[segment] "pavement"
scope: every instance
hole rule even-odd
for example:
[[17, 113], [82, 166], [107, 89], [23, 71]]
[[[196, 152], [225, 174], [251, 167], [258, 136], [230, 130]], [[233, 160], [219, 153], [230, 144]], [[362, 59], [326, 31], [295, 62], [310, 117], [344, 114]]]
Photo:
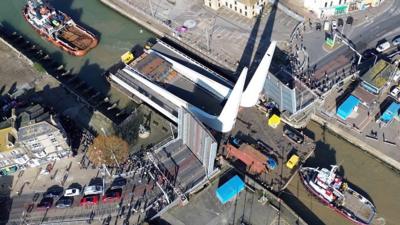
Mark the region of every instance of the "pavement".
[[[115, 9], [126, 15], [128, 15], [143, 25], [158, 31], [181, 44], [186, 48], [192, 50], [209, 61], [218, 65], [221, 65], [231, 71], [235, 71], [242, 58], [253, 57], [259, 49], [264, 49], [269, 46], [267, 41], [259, 42], [262, 36], [264, 40], [272, 36], [272, 40], [279, 41], [278, 45], [284, 45], [284, 42], [288, 40], [293, 29], [297, 25], [298, 21], [289, 16], [279, 9], [270, 14], [272, 8], [267, 4], [259, 22], [255, 18], [249, 19], [223, 7], [217, 11], [215, 11], [205, 6], [202, 0], [191, 1], [187, 0], [183, 1], [178, 1], [174, 4], [165, 3], [161, 4], [155, 1], [150, 1], [152, 7], [149, 7], [149, 1], [143, 0], [101, 0], [106, 4], [110, 5]], [[181, 26], [187, 21], [194, 21], [195, 26], [189, 29], [185, 32], [177, 33], [175, 29]]]
[[[252, 144], [257, 146], [257, 141], [261, 141], [266, 147], [259, 147], [258, 150], [263, 151], [263, 153], [275, 159], [278, 164], [277, 168], [274, 170], [269, 170], [265, 173], [253, 176], [258, 180], [266, 187], [275, 192], [278, 192], [286, 188], [286, 187], [296, 172], [302, 162], [306, 161], [313, 152], [315, 148], [315, 143], [309, 138], [305, 137], [303, 144], [297, 144], [290, 139], [283, 135], [283, 130], [286, 125], [282, 123], [276, 128], [268, 127], [268, 119], [265, 112], [263, 112], [254, 107], [247, 109], [243, 108], [240, 112], [235, 126], [231, 132], [231, 136], [236, 137], [247, 143]], [[286, 164], [290, 157], [294, 152], [300, 157], [300, 161], [293, 169], [289, 169]], [[244, 173], [247, 168], [241, 168], [240, 164], [234, 162], [235, 167], [241, 169]]]
[[[1, 84], [0, 95], [8, 92], [13, 93], [15, 90], [23, 88], [28, 88], [33, 86], [35, 82], [41, 79], [42, 75], [32, 67], [33, 64], [26, 58], [21, 54], [14, 51], [12, 46], [10, 46], [7, 42], [0, 38], [0, 57], [2, 60], [0, 67], [1, 80]], [[15, 76], [16, 73], [19, 76]]]
[[212, 184], [200, 193], [190, 198], [189, 203], [184, 207], [175, 207], [162, 215], [158, 222], [162, 222], [177, 225], [217, 225], [240, 224], [264, 224], [269, 225], [282, 224], [286, 225], [293, 224], [304, 224], [306, 223], [290, 212], [287, 206], [281, 205], [276, 200], [269, 192], [264, 192], [265, 198], [263, 202], [263, 191], [260, 189], [247, 188], [229, 202], [225, 204], [221, 204], [216, 197], [215, 190], [236, 173], [232, 170], [226, 173], [220, 178], [213, 181]]

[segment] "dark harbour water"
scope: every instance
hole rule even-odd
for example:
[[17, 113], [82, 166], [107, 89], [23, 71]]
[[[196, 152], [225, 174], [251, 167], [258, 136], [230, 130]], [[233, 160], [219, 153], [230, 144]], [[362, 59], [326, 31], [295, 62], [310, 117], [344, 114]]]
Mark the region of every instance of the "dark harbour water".
[[83, 57], [77, 57], [67, 54], [40, 37], [24, 19], [21, 12], [26, 0], [0, 0], [0, 21], [5, 28], [11, 29], [16, 31], [45, 49], [56, 61], [64, 64], [67, 70], [72, 69], [72, 73], [77, 74], [86, 81], [100, 90], [104, 90], [108, 88], [104, 81], [100, 76], [104, 73], [104, 71], [117, 61], [123, 53], [130, 49], [136, 44], [144, 44], [147, 40], [155, 35], [107, 7], [97, 0], [49, 0], [50, 4], [72, 17], [75, 22], [86, 28], [97, 36], [100, 40], [98, 46]]

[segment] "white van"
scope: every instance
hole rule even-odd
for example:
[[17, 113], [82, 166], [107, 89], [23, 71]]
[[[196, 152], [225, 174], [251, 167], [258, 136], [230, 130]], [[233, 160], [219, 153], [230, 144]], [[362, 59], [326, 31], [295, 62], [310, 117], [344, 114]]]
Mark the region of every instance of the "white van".
[[84, 192], [85, 197], [87, 195], [91, 195], [102, 194], [103, 192], [103, 187], [99, 185], [91, 185], [93, 186], [89, 186], [85, 187]]
[[324, 24], [324, 31], [330, 31], [330, 26], [331, 28], [330, 23], [329, 21], [325, 21]]
[[377, 46], [376, 50], [381, 53], [382, 52], [383, 52], [390, 48], [391, 46], [389, 42], [387, 41], [383, 43], [381, 43], [381, 44]]

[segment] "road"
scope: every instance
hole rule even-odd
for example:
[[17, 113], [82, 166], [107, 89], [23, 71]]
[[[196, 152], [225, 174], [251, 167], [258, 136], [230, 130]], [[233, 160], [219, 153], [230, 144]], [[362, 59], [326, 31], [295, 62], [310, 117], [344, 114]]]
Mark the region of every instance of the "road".
[[[357, 27], [355, 27], [346, 33], [347, 37], [355, 44], [357, 51], [361, 52], [361, 53], [367, 49], [376, 47], [378, 41], [385, 39], [391, 41], [395, 36], [400, 35], [400, 15], [400, 1], [394, 1], [393, 5], [384, 13], [374, 18], [367, 22], [367, 24]], [[351, 50], [346, 46], [341, 46], [336, 50], [328, 54], [314, 62], [310, 62], [311, 66], [317, 65], [317, 68], [319, 68], [338, 58], [342, 55], [344, 55], [347, 57], [353, 55]]]

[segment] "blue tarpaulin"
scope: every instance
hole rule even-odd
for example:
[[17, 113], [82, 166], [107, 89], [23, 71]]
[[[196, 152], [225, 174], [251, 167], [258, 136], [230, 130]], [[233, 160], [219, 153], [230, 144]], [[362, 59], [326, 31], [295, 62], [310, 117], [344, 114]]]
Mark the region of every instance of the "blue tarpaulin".
[[336, 115], [342, 119], [345, 120], [348, 118], [353, 111], [356, 106], [360, 103], [360, 100], [352, 95], [350, 95], [339, 107], [337, 110], [337, 111]]
[[381, 116], [380, 119], [382, 122], [389, 123], [394, 117], [399, 115], [400, 108], [400, 104], [396, 103], [397, 102], [392, 102], [391, 104], [385, 111]]
[[216, 195], [219, 200], [222, 204], [224, 204], [229, 201], [233, 198], [245, 188], [245, 183], [240, 179], [238, 175], [235, 175], [235, 176], [221, 186], [216, 190]]

